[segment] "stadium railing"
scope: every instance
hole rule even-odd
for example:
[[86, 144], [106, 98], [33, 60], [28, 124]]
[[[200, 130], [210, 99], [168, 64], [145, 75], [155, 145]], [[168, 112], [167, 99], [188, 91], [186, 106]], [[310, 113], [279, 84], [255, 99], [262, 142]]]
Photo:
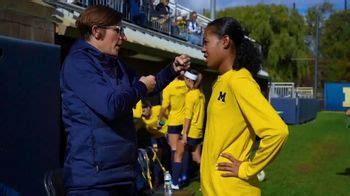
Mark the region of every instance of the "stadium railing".
[[[149, 4], [150, 0], [140, 0], [139, 11], [144, 14], [146, 20], [144, 24], [135, 23], [145, 28], [153, 29], [152, 30], [163, 33], [181, 40], [188, 41], [187, 23], [184, 28], [184, 26], [179, 26], [179, 20], [184, 19], [188, 20], [190, 13], [193, 11], [181, 5], [171, 2], [169, 3], [170, 11], [169, 18], [165, 21], [160, 18], [155, 14], [154, 9], [155, 5]], [[130, 4], [128, 4], [128, 0], [120, 0], [116, 1], [112, 0], [60, 0], [60, 2], [71, 4], [84, 8], [93, 5], [102, 5], [110, 7], [118, 11], [123, 13], [124, 20], [134, 23], [136, 22], [133, 19], [130, 12]], [[198, 14], [197, 22], [203, 29], [210, 21], [210, 19], [202, 15]], [[203, 36], [203, 30], [201, 35], [201, 39]]]

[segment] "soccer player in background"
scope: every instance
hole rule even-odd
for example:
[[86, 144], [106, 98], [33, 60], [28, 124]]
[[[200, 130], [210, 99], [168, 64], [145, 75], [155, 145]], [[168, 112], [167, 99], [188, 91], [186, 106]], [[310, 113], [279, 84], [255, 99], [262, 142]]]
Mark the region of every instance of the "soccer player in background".
[[[179, 141], [183, 127], [184, 120], [185, 116], [185, 97], [188, 91], [188, 89], [185, 83], [182, 74], [174, 80], [163, 90], [162, 97], [162, 108], [159, 117], [158, 121], [160, 122], [161, 118], [164, 116], [167, 109], [169, 114], [167, 123], [168, 127], [167, 135], [168, 143], [171, 149], [171, 154], [172, 168], [174, 163], [174, 154], [175, 156], [177, 142]], [[189, 161], [183, 161], [187, 163]]]
[[[146, 100], [142, 100], [142, 120], [148, 133], [150, 133], [151, 137], [151, 141], [153, 151], [157, 154], [158, 159], [165, 168], [163, 168], [169, 170], [170, 162], [169, 147], [165, 137], [167, 133], [167, 120], [164, 115], [162, 119], [161, 126], [159, 126], [158, 120], [161, 108], [161, 105], [156, 105], [152, 106], [150, 102]], [[155, 159], [154, 161], [152, 174], [153, 184], [155, 188], [162, 182], [161, 177], [161, 165]]]
[[200, 87], [202, 76], [198, 71], [194, 70], [190, 70], [185, 72], [184, 79], [189, 91], [186, 95], [185, 100], [185, 116], [184, 123], [181, 140], [178, 141], [175, 154], [173, 168], [172, 167], [173, 182], [172, 189], [179, 189], [179, 184], [178, 180], [180, 176], [182, 167], [182, 161], [184, 153], [190, 151], [192, 155], [192, 158], [199, 166], [201, 157], [201, 147], [203, 131], [202, 132], [205, 110], [205, 95], [201, 92]]

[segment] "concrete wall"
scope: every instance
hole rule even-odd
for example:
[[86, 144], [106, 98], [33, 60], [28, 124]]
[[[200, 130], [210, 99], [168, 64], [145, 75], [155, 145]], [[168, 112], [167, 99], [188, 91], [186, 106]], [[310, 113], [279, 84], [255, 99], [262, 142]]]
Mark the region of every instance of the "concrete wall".
[[50, 43], [54, 43], [54, 25], [51, 20], [51, 16], [54, 11], [52, 7], [40, 1], [24, 1], [0, 0], [0, 35], [29, 40]]

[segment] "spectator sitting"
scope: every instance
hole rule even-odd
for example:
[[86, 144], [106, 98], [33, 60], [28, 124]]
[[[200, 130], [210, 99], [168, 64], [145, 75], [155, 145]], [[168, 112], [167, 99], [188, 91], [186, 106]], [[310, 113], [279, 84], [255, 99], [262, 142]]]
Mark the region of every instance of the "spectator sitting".
[[187, 25], [188, 35], [188, 41], [193, 44], [197, 45], [201, 45], [201, 35], [202, 31], [201, 28], [197, 22], [197, 14], [194, 10], [190, 15], [190, 18]]
[[[161, 162], [163, 163], [166, 168], [170, 168], [170, 152], [169, 147], [166, 140], [165, 135], [167, 132], [167, 124], [165, 123], [166, 119], [162, 118], [163, 123], [159, 123], [158, 119], [161, 108], [161, 106], [159, 105], [152, 106], [148, 101], [142, 99], [142, 119], [144, 123], [146, 129], [151, 135], [151, 140], [152, 148], [158, 157]], [[159, 186], [161, 179], [161, 165], [157, 162], [155, 162], [152, 173], [154, 186], [155, 187]]]
[[175, 24], [172, 29], [173, 33], [173, 35], [175, 35], [185, 39], [186, 37], [186, 17], [188, 16], [184, 15], [182, 16], [178, 16], [175, 21]]

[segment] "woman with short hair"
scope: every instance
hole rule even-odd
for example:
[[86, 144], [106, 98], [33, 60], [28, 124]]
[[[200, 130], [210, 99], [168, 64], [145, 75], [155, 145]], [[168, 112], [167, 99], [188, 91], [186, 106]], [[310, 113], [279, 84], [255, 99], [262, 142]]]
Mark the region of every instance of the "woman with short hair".
[[69, 53], [65, 59], [61, 72], [60, 81], [62, 101], [62, 113], [64, 125], [67, 135], [67, 145], [64, 166], [64, 182], [68, 196], [95, 195], [136, 195], [135, 183], [137, 158], [137, 149], [136, 132], [133, 118], [132, 109], [140, 99], [148, 93], [153, 93], [161, 90], [183, 70], [188, 68], [190, 59], [185, 55], [178, 56], [173, 63], [168, 65], [155, 76], [151, 75], [140, 77], [120, 59], [119, 54], [122, 43], [127, 40], [122, 24], [122, 14], [108, 7], [100, 6], [93, 6], [84, 10], [77, 19], [76, 24], [82, 36], [71, 48]]

